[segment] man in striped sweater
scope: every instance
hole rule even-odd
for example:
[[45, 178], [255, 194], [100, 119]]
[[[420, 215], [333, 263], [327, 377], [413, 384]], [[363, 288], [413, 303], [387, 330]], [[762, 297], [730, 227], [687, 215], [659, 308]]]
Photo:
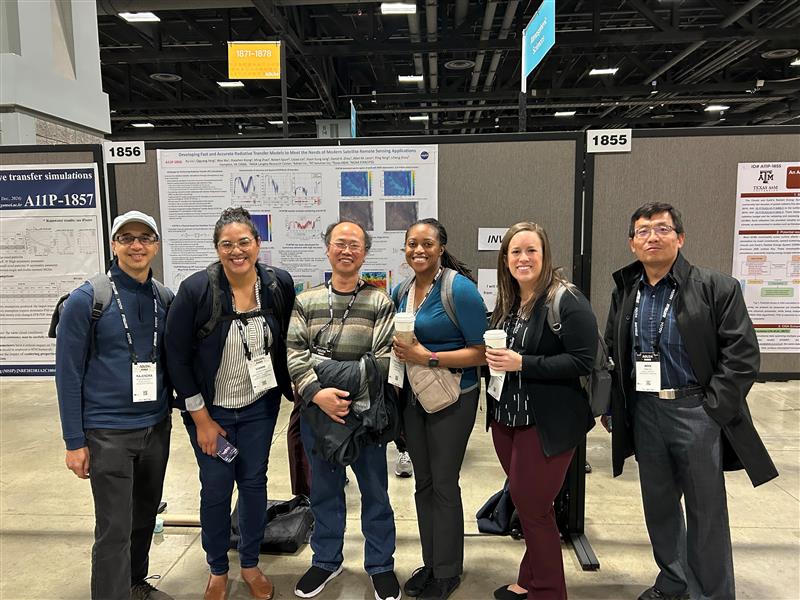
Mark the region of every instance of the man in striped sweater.
[[[371, 237], [361, 225], [346, 220], [328, 226], [325, 235], [326, 253], [333, 272], [329, 282], [302, 293], [297, 297], [290, 324], [287, 343], [289, 372], [304, 405], [315, 404], [333, 421], [342, 423], [352, 407], [348, 392], [330, 387], [322, 388], [313, 367], [316, 362], [330, 358], [341, 361], [358, 360], [366, 353], [373, 352], [386, 379], [393, 332], [394, 306], [387, 293], [360, 280], [359, 273], [371, 245]], [[314, 451], [315, 436], [306, 420], [301, 417], [301, 436], [311, 464], [311, 507], [316, 521], [311, 541], [313, 553], [312, 565], [295, 586], [297, 597], [308, 598], [318, 595], [329, 581], [342, 572], [343, 544], [346, 515], [344, 466], [326, 461]], [[365, 538], [365, 569], [371, 578], [377, 600], [399, 600], [400, 588], [394, 572], [395, 529], [394, 518], [388, 495], [386, 446], [369, 445], [362, 448], [352, 468], [356, 475], [361, 493], [361, 512], [362, 532]]]

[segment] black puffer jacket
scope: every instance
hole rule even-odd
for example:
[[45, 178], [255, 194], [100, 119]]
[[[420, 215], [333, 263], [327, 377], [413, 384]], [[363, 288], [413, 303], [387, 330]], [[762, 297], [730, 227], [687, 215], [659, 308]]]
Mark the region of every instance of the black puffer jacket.
[[[314, 432], [315, 438], [314, 452], [319, 454], [327, 461], [347, 466], [356, 461], [363, 446], [384, 443], [395, 439], [398, 426], [397, 398], [395, 388], [387, 383], [372, 352], [366, 354], [358, 361], [346, 361], [326, 360], [319, 363], [314, 368], [322, 388], [333, 387], [349, 392], [353, 402], [344, 424], [336, 423], [313, 402], [304, 407], [302, 413]], [[368, 402], [368, 407], [362, 411], [357, 410], [358, 404]]]

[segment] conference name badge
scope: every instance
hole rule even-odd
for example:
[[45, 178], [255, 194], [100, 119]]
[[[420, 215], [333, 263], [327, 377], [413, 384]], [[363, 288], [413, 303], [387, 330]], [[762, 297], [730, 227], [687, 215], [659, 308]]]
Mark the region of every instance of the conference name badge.
[[661, 389], [660, 355], [656, 352], [642, 352], [636, 354], [636, 364], [635, 371], [636, 391], [641, 392], [653, 392], [658, 393]]
[[402, 387], [404, 382], [405, 366], [396, 356], [394, 350], [391, 350], [388, 377], [388, 383], [389, 383], [398, 387]]
[[139, 362], [131, 365], [132, 373], [133, 402], [151, 402], [158, 400], [157, 391], [157, 366], [155, 362]]
[[503, 387], [506, 374], [504, 372], [499, 375], [491, 376], [489, 383], [487, 387], [487, 393], [498, 401], [500, 399]]
[[247, 361], [247, 365], [252, 387], [256, 398], [273, 388], [277, 387], [277, 381], [275, 376], [273, 367], [268, 355], [260, 355]]

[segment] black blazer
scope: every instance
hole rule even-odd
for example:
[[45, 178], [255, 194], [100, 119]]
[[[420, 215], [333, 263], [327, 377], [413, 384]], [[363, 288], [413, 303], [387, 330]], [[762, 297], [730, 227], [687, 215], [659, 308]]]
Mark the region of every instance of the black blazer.
[[[165, 335], [165, 350], [168, 370], [177, 394], [176, 407], [185, 410], [185, 399], [201, 392], [206, 405], [212, 405], [215, 393], [214, 382], [232, 320], [221, 320], [210, 334], [202, 340], [197, 340], [196, 333], [211, 317], [213, 291], [210, 286], [207, 273], [204, 269], [183, 280], [168, 314]], [[293, 280], [287, 271], [275, 267], [274, 275], [281, 290], [284, 305], [282, 314], [269, 313], [265, 319], [271, 331], [273, 343], [270, 354], [279, 386], [266, 394], [271, 399], [278, 399], [282, 393], [288, 399], [292, 400], [293, 396], [286, 360], [286, 334], [295, 296]], [[258, 267], [261, 283], [260, 295], [263, 308], [274, 308], [275, 304], [268, 286], [269, 277], [263, 265], [259, 263]], [[229, 284], [223, 270], [219, 280], [223, 295], [223, 315], [233, 314], [232, 297]]]
[[[545, 456], [553, 456], [576, 447], [595, 424], [587, 398], [578, 378], [589, 374], [594, 362], [598, 340], [598, 330], [595, 316], [587, 299], [576, 288], [573, 293], [565, 292], [560, 305], [562, 328], [560, 337], [552, 332], [546, 322], [547, 309], [545, 297], [536, 300], [531, 314], [529, 328], [530, 334], [524, 349], [518, 350], [522, 355], [522, 382], [531, 400], [536, 425]], [[487, 419], [492, 419], [493, 411], [491, 407], [487, 411]]]

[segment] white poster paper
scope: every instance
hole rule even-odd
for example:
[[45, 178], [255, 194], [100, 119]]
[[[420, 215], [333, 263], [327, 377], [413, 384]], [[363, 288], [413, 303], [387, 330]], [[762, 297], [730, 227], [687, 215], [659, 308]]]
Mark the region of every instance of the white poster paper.
[[261, 235], [261, 260], [291, 272], [298, 290], [324, 282], [330, 269], [321, 237], [327, 225], [341, 218], [348, 218], [363, 224], [373, 237], [373, 244], [362, 269], [362, 278], [388, 291], [413, 272], [405, 261], [403, 251], [405, 229], [420, 218], [437, 217], [437, 145], [411, 147], [391, 146], [262, 148], [183, 150], [158, 150], [158, 170], [165, 283], [175, 290], [189, 274], [203, 268], [217, 258], [212, 242], [213, 226], [224, 208], [231, 206], [242, 206], [250, 211]]
[[488, 311], [493, 311], [496, 302], [497, 292], [497, 269], [478, 269], [478, 289], [486, 305]]
[[793, 163], [742, 163], [738, 165], [735, 242], [732, 274], [740, 281], [749, 313], [757, 334], [761, 353], [800, 353], [800, 161]]
[[491, 250], [496, 251], [500, 249], [503, 237], [505, 234], [508, 228], [482, 228], [484, 227], [478, 229], [478, 251], [484, 251]]
[[54, 375], [55, 341], [47, 336], [51, 314], [59, 298], [81, 284], [91, 275], [103, 269], [103, 226], [96, 164], [0, 166], [0, 278], [2, 282], [0, 310], [0, 375], [19, 376]]

